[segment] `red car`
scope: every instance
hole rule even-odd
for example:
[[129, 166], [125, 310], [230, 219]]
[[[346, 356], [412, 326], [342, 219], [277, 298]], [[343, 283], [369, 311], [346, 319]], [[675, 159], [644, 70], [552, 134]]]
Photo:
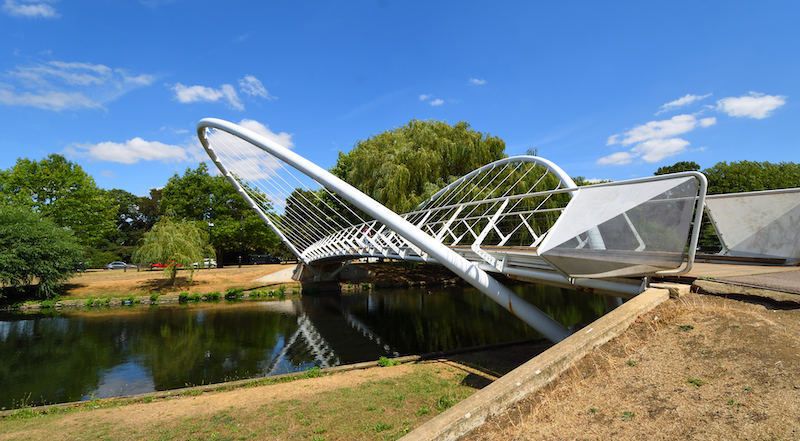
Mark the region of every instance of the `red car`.
[[181, 264], [177, 264], [173, 261], [171, 261], [166, 263], [162, 262], [154, 263], [150, 266], [151, 270], [159, 269], [163, 269], [168, 267], [172, 265], [177, 265], [178, 269], [179, 268], [183, 266]]

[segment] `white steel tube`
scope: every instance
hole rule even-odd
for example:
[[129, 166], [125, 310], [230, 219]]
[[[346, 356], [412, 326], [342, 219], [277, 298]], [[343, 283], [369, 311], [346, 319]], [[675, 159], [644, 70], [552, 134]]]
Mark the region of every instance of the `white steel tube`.
[[198, 136], [204, 147], [208, 150], [208, 143], [204, 133], [207, 128], [218, 129], [235, 135], [270, 153], [310, 177], [353, 204], [374, 218], [379, 220], [414, 244], [441, 264], [452, 271], [528, 324], [553, 342], [559, 342], [568, 336], [569, 332], [565, 327], [497, 281], [475, 265], [384, 206], [310, 161], [278, 144], [251, 131], [229, 122], [213, 118], [206, 118], [199, 122], [197, 128]]

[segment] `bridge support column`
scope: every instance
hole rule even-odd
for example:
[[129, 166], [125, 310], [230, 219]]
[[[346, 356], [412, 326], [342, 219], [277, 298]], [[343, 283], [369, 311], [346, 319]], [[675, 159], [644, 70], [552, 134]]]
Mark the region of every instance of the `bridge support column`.
[[342, 280], [364, 278], [368, 278], [373, 276], [372, 272], [364, 268], [363, 265], [350, 265], [350, 261], [342, 262], [320, 263], [308, 265], [303, 263], [299, 263], [292, 278], [297, 281], [304, 282], [328, 282]]

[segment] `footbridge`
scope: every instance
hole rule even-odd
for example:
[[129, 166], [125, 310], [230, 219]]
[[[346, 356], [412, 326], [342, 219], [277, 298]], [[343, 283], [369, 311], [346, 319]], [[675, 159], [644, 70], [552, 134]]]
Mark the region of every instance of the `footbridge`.
[[644, 290], [653, 276], [678, 275], [689, 271], [694, 260], [707, 188], [706, 178], [701, 173], [688, 172], [580, 187], [556, 164], [536, 156], [513, 156], [481, 167], [434, 193], [412, 212], [398, 214], [298, 154], [261, 135], [229, 122], [211, 118], [200, 121], [197, 130], [201, 143], [222, 174], [298, 258], [315, 278], [334, 277], [343, 262], [364, 258], [382, 258], [442, 264], [554, 342], [567, 338], [569, 330], [533, 305], [526, 302], [492, 276], [499, 273], [519, 280], [621, 296], [635, 296]]

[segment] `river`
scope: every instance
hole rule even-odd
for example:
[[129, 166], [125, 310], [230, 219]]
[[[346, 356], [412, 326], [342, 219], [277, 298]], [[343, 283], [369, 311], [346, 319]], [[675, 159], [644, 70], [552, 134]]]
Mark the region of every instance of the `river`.
[[[114, 397], [307, 370], [314, 366], [325, 367], [403, 355], [418, 354], [541, 337], [538, 333], [472, 287], [455, 286], [446, 288], [384, 289], [343, 294], [305, 296], [300, 299], [277, 301], [246, 301], [62, 311], [0, 314], [0, 408]], [[566, 326], [589, 323], [607, 311], [603, 296], [537, 285], [521, 284], [511, 288]]]

